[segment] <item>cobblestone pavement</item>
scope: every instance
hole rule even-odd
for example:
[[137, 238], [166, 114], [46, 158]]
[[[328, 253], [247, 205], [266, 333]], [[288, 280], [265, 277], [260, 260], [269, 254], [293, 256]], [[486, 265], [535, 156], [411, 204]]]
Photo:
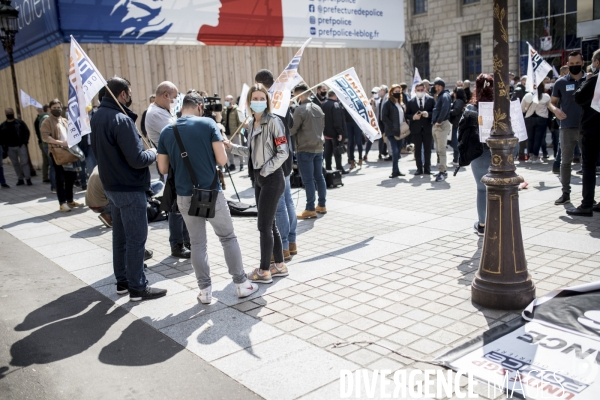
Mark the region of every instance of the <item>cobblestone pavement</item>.
[[[468, 168], [438, 184], [429, 176], [412, 176], [415, 168], [412, 155], [402, 157], [400, 168], [407, 176], [388, 180], [392, 165], [384, 161], [368, 162], [362, 169], [344, 177], [345, 186], [327, 191], [327, 215], [298, 223], [298, 254], [289, 264], [290, 276], [276, 279], [250, 298], [238, 299], [224, 263], [223, 253], [214, 233], [209, 234], [209, 251], [216, 304], [204, 307], [196, 302], [197, 288], [191, 262], [170, 257], [167, 222], [150, 223], [147, 247], [155, 252], [147, 273], [150, 284], [170, 290], [166, 298], [134, 305], [116, 294], [112, 272], [111, 231], [101, 226], [96, 214], [86, 208], [61, 215], [55, 196], [35, 177], [33, 187], [22, 186], [0, 191], [0, 220], [1, 227], [138, 317], [266, 399], [339, 399], [340, 369], [433, 369], [430, 365], [391, 352], [427, 361], [496, 326], [517, 317], [520, 313], [485, 309], [470, 303], [470, 285], [479, 263], [482, 241], [471, 228], [476, 219], [474, 178]], [[600, 217], [574, 218], [565, 215], [565, 207], [553, 205], [560, 192], [558, 176], [551, 173], [551, 162], [539, 165], [519, 164], [518, 171], [529, 183], [529, 189], [520, 192], [521, 221], [528, 265], [540, 296], [556, 288], [600, 280]], [[259, 241], [255, 218], [235, 218], [234, 223], [247, 271], [259, 265]], [[234, 173], [233, 178], [243, 200], [253, 202], [253, 191], [245, 173]], [[581, 178], [573, 173], [573, 200], [577, 205], [581, 196]], [[333, 347], [334, 342], [374, 341], [384, 347], [363, 344]], [[303, 191], [293, 190], [300, 211], [305, 201]], [[10, 185], [16, 182], [10, 166], [4, 167]], [[227, 179], [227, 198], [235, 196]]]

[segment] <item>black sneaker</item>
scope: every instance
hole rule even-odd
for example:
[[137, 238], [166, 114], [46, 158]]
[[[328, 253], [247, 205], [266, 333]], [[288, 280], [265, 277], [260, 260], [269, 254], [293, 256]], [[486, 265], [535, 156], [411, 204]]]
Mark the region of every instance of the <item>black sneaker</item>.
[[130, 301], [136, 302], [137, 301], [150, 300], [155, 299], [166, 296], [168, 290], [164, 289], [153, 288], [148, 286], [144, 291], [139, 291], [131, 290], [129, 291], [130, 295]]
[[557, 169], [553, 168], [552, 171], [553, 174], [560, 174], [560, 170], [559, 168]]
[[423, 174], [423, 170], [418, 169], [414, 174], [415, 175], [421, 175]]
[[230, 171], [234, 171], [236, 170], [236, 166], [233, 164], [232, 164], [228, 166], [229, 170]]
[[564, 191], [560, 198], [555, 201], [555, 205], [561, 205], [565, 204], [570, 203], [570, 194], [568, 193], [564, 193]]
[[122, 295], [129, 293], [128, 283], [126, 282], [122, 283], [117, 283], [117, 294]]
[[583, 175], [583, 170], [581, 169], [577, 171], [576, 170], [576, 174], [581, 175]]
[[27, 186], [31, 186], [32, 184], [31, 179], [27, 179], [26, 182]]
[[24, 180], [20, 179], [17, 183], [16, 186], [20, 186], [25, 184]]
[[475, 222], [474, 227], [475, 232], [480, 236], [484, 236], [485, 228], [485, 227], [480, 225], [479, 222]]
[[243, 164], [240, 164], [239, 171], [243, 171], [244, 169], [244, 168]]
[[172, 250], [171, 256], [178, 258], [185, 258], [189, 259], [191, 256], [191, 251], [187, 248], [186, 248], [184, 244], [177, 244], [171, 248]]
[[153, 251], [145, 249], [144, 254], [144, 261], [145, 261], [152, 258], [153, 256]]
[[3, 188], [10, 188], [10, 186], [8, 184], [4, 183], [3, 182], [0, 186]]
[[585, 208], [581, 206], [579, 206], [576, 208], [565, 210], [568, 215], [576, 216], [593, 217], [593, 208]]
[[443, 173], [441, 172], [437, 174], [436, 177], [435, 181], [438, 182], [444, 181], [446, 179], [447, 175], [447, 173]]

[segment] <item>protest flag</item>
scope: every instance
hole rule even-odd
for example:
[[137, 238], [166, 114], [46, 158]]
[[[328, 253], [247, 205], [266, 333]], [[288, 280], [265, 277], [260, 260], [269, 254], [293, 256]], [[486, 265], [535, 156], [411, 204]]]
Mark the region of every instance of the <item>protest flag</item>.
[[106, 85], [105, 80], [91, 60], [85, 53], [75, 39], [71, 36], [69, 67], [69, 81], [68, 104], [68, 129], [67, 140], [69, 147], [73, 146], [81, 141], [81, 137], [91, 132], [90, 123], [86, 107], [102, 87]]
[[21, 97], [20, 95], [21, 104], [23, 108], [30, 106], [34, 106], [37, 108], [43, 108], [43, 105], [38, 102], [26, 93], [21, 89], [20, 92]]
[[545, 61], [528, 42], [529, 49], [526, 87], [527, 91], [532, 93], [534, 103], [539, 103], [537, 93], [537, 88], [538, 86], [552, 69], [552, 66]]
[[377, 120], [366, 93], [363, 88], [359, 80], [353, 67], [330, 78], [324, 82], [329, 88], [335, 92], [340, 102], [346, 109], [361, 129], [368, 139], [372, 142], [377, 139], [381, 138], [380, 129]]
[[272, 112], [282, 117], [285, 117], [291, 101], [291, 91], [298, 81], [296, 77], [299, 63], [300, 63], [305, 47], [306, 47], [312, 38], [308, 38], [292, 59], [284, 70], [275, 81], [271, 88], [269, 90], [272, 102]]
[[415, 89], [417, 84], [421, 82], [422, 79], [421, 78], [418, 69], [419, 68], [415, 68], [415, 73], [414, 75], [412, 88], [411, 93], [411, 98], [415, 97], [416, 93]]

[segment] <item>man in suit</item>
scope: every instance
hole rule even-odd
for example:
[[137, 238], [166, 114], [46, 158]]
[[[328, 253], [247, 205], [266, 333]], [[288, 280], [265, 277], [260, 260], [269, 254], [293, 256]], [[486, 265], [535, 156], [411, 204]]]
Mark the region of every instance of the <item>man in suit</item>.
[[335, 150], [338, 145], [343, 143], [343, 139], [346, 134], [346, 128], [344, 114], [335, 92], [329, 91], [328, 96], [328, 100], [322, 104], [322, 109], [325, 115], [324, 136], [325, 140], [324, 149], [324, 155], [326, 166], [326, 170], [332, 170], [332, 156], [334, 157], [337, 170], [341, 171], [342, 174], [346, 174], [349, 172], [343, 168], [341, 154], [335, 152]]
[[[406, 107], [406, 119], [409, 123], [411, 133], [415, 147], [414, 151], [417, 170], [414, 175], [430, 174], [432, 139], [433, 141], [431, 117], [435, 104], [434, 99], [426, 93], [424, 84], [420, 81], [415, 88], [416, 96], [409, 100]], [[424, 151], [424, 161], [422, 158]]]

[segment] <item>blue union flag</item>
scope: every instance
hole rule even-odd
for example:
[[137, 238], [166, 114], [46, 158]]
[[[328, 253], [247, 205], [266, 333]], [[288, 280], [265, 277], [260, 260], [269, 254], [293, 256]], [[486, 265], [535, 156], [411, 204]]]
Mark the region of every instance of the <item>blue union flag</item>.
[[91, 132], [90, 121], [87, 113], [86, 106], [91, 103], [93, 98], [105, 84], [107, 83], [93, 63], [85, 53], [75, 39], [71, 36], [69, 71], [68, 125], [67, 143], [70, 147], [80, 142], [82, 137]]

